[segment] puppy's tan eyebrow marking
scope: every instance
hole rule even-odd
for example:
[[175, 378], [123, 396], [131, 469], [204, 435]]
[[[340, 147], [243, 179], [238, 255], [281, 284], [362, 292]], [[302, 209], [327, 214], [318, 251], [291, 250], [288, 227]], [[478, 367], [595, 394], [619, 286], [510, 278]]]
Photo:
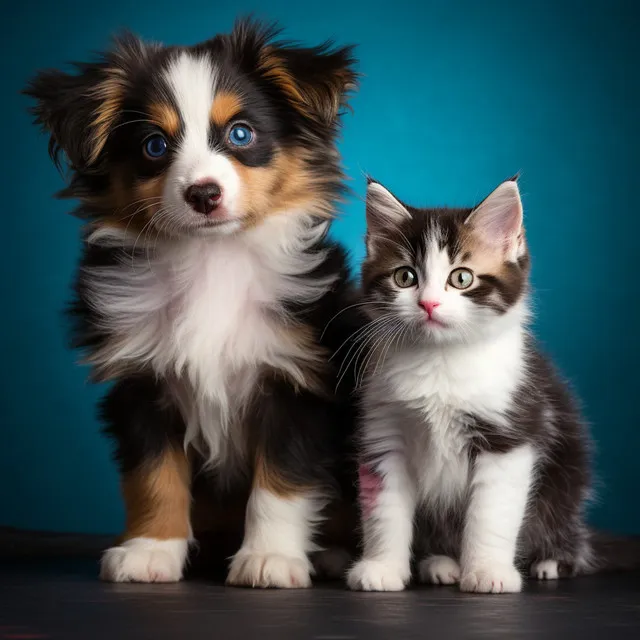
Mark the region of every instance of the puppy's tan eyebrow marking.
[[162, 103], [155, 103], [150, 105], [148, 110], [152, 120], [162, 128], [164, 132], [171, 136], [177, 135], [180, 129], [180, 117], [176, 111], [171, 105]]
[[210, 114], [211, 121], [218, 126], [223, 126], [227, 123], [242, 110], [243, 105], [240, 96], [232, 92], [224, 91], [216, 95], [212, 104]]

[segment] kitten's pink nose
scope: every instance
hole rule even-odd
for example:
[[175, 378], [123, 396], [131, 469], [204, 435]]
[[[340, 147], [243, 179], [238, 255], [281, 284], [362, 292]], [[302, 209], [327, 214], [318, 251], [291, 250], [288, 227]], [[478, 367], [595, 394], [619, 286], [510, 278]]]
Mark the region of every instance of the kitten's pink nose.
[[431, 318], [433, 314], [434, 309], [442, 304], [438, 301], [429, 301], [421, 300], [419, 303], [425, 310], [427, 313], [429, 318]]

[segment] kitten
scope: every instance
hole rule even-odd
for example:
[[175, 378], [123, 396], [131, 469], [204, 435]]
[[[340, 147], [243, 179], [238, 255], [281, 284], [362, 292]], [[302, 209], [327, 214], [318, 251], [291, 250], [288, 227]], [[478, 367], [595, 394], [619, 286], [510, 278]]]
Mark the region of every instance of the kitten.
[[363, 287], [372, 328], [382, 323], [395, 334], [389, 352], [369, 375], [364, 388], [361, 439], [360, 493], [364, 533], [364, 556], [347, 574], [351, 589], [401, 591], [409, 581], [414, 515], [420, 516], [418, 548], [425, 554], [418, 567], [421, 581], [438, 584], [459, 584], [462, 591], [496, 593], [521, 591], [523, 570], [542, 580], [588, 571], [594, 560], [583, 513], [590, 490], [589, 438], [568, 388], [538, 350], [529, 332], [528, 280], [530, 263], [523, 226], [523, 211], [516, 179], [501, 183], [480, 205], [472, 209], [419, 209], [404, 205], [379, 183], [370, 181], [367, 196], [367, 255], [363, 268]]

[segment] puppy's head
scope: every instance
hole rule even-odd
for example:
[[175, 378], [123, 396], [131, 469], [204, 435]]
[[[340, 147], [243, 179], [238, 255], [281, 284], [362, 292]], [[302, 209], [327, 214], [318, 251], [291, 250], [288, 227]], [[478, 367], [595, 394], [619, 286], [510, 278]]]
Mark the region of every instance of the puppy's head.
[[94, 63], [76, 65], [76, 73], [42, 71], [25, 90], [36, 102], [33, 111], [37, 121], [50, 135], [50, 152], [57, 163], [63, 153], [71, 169], [71, 183], [61, 195], [81, 199], [80, 214], [100, 225], [140, 230], [147, 228], [171, 236], [233, 233], [259, 224], [265, 217], [278, 213], [330, 216], [343, 185], [336, 145], [339, 115], [357, 81], [350, 47], [334, 48], [328, 45], [306, 48], [274, 41], [275, 31], [250, 22], [240, 22], [232, 32], [193, 47], [167, 47], [144, 43], [129, 34], [117, 39], [111, 50]]

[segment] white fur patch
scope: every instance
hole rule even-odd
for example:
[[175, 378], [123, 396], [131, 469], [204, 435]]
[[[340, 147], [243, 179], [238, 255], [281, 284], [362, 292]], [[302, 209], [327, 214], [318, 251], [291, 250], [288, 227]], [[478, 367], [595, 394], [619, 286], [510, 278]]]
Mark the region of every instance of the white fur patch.
[[461, 561], [462, 570], [461, 589], [470, 591], [495, 592], [520, 591], [522, 578], [514, 566], [517, 539], [521, 528], [532, 482], [536, 455], [531, 446], [525, 445], [506, 453], [483, 453], [477, 456], [473, 475], [470, 501], [467, 509]]
[[227, 584], [238, 586], [290, 588], [307, 588], [311, 586], [311, 575], [312, 567], [307, 555], [316, 549], [311, 539], [315, 525], [319, 522], [323, 501], [316, 496], [298, 497], [287, 499], [279, 497], [264, 489], [254, 489], [248, 501], [245, 524], [245, 536], [242, 546], [233, 558], [227, 580]]
[[[171, 388], [187, 422], [187, 440], [202, 448], [212, 464], [226, 460], [229, 455], [242, 455], [240, 433], [228, 431], [252, 389], [259, 365], [267, 365], [285, 371], [294, 379], [304, 381], [297, 363], [313, 356], [301, 350], [296, 342], [287, 340], [282, 324], [273, 314], [286, 299], [310, 303], [324, 294], [335, 278], [312, 280], [303, 277], [324, 259], [324, 253], [309, 255], [302, 252], [326, 232], [326, 226], [310, 226], [308, 220], [298, 215], [271, 216], [258, 228], [230, 237], [186, 238], [144, 247], [149, 253], [132, 259], [124, 253], [120, 265], [112, 267], [86, 269], [89, 301], [101, 315], [101, 324], [112, 336], [106, 348], [94, 355], [91, 361], [102, 367], [150, 367], [160, 376], [174, 381]], [[120, 246], [132, 247], [136, 237], [124, 234], [120, 236]], [[109, 236], [97, 239], [112, 244], [115, 239]]]
[[460, 566], [455, 560], [447, 556], [435, 555], [423, 559], [419, 565], [419, 575], [421, 582], [433, 584], [450, 585], [459, 582], [461, 574]]
[[105, 581], [116, 582], [176, 582], [181, 580], [188, 550], [188, 541], [184, 539], [159, 540], [139, 537], [131, 539], [104, 552], [101, 562], [100, 578]]
[[352, 567], [347, 576], [347, 584], [350, 589], [358, 591], [403, 591], [411, 576], [407, 571], [406, 567], [394, 563], [388, 560], [370, 559], [364, 558], [358, 562]]
[[410, 551], [413, 532], [413, 518], [415, 506], [415, 488], [408, 477], [402, 455], [397, 454], [389, 456], [381, 462], [379, 473], [381, 485], [377, 493], [370, 496], [363, 508], [364, 551], [363, 559], [353, 566], [347, 576], [348, 587], [355, 590], [376, 591], [399, 591], [409, 582], [411, 574], [410, 565]]
[[[422, 500], [432, 504], [452, 505], [458, 502], [467, 492], [469, 480], [468, 433], [464, 423], [468, 415], [473, 414], [505, 429], [509, 429], [506, 414], [511, 405], [514, 392], [524, 379], [523, 355], [525, 332], [518, 324], [491, 340], [480, 340], [471, 344], [453, 344], [433, 345], [429, 348], [402, 351], [389, 357], [384, 372], [370, 383], [366, 393], [372, 400], [366, 403], [367, 425], [364, 440], [368, 453], [380, 454], [389, 446], [393, 452], [398, 439], [412, 444], [404, 450], [409, 474]], [[386, 396], [390, 391], [397, 400], [424, 415], [424, 422], [406, 421], [399, 425], [392, 406], [376, 404], [376, 399]]]
[[504, 593], [513, 593], [521, 591], [522, 585], [522, 577], [513, 564], [489, 563], [462, 574], [460, 582], [460, 588], [462, 592], [491, 593], [497, 594]]
[[555, 580], [559, 579], [559, 575], [558, 562], [555, 560], [547, 560], [535, 563], [531, 566], [531, 576], [540, 580]]

